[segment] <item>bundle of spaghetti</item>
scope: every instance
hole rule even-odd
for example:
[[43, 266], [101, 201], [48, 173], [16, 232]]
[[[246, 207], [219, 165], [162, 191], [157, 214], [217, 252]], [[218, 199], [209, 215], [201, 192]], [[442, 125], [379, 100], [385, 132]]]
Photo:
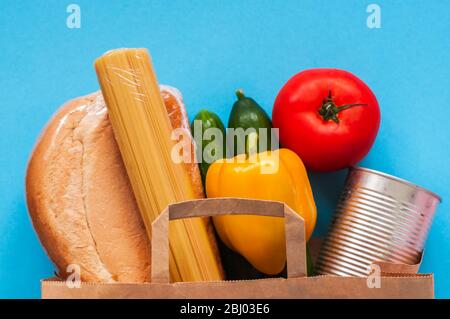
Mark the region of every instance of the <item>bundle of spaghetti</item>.
[[[175, 163], [171, 157], [171, 151], [176, 142], [171, 139], [172, 128], [158, 85], [148, 52], [144, 49], [119, 49], [108, 52], [96, 60], [95, 67], [102, 92], [104, 96], [113, 130], [143, 219], [148, 233], [151, 239], [151, 224], [169, 203], [198, 198], [194, 190], [188, 173], [182, 163]], [[223, 279], [223, 273], [217, 251], [217, 247], [208, 225], [208, 221], [200, 218], [171, 221], [169, 232], [170, 260], [171, 281], [210, 281]]]

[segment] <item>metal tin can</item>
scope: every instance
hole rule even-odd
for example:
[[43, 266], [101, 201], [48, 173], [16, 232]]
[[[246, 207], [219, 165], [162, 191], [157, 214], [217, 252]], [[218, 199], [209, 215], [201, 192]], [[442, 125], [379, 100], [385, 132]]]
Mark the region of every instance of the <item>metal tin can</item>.
[[376, 261], [385, 261], [406, 264], [414, 264], [418, 262], [426, 240], [436, 207], [441, 200], [439, 196], [423, 188], [393, 176], [372, 170], [358, 167], [354, 167], [349, 170], [344, 189], [339, 200], [334, 218], [329, 232], [322, 245], [316, 267], [316, 273], [343, 276], [366, 276], [370, 274], [370, 265]]

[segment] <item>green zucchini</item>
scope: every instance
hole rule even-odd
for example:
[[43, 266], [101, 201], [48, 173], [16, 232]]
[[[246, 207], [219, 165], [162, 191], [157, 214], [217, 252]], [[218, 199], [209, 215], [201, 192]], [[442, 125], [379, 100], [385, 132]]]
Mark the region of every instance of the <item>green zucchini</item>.
[[[272, 126], [271, 121], [268, 115], [260, 105], [253, 99], [245, 96], [243, 90], [241, 89], [236, 92], [237, 100], [234, 104], [229, 117], [228, 128], [236, 129], [241, 128], [245, 131], [249, 129], [255, 129], [254, 133], [242, 135], [234, 134], [228, 138], [233, 141], [233, 145], [231, 157], [234, 156], [245, 153], [249, 154], [252, 151], [262, 152], [271, 149], [271, 130]], [[267, 145], [260, 150], [259, 139], [259, 129], [267, 129]]]
[[[200, 161], [199, 166], [203, 183], [204, 186], [207, 172], [211, 164], [206, 157], [205, 159], [204, 152], [206, 147], [211, 150], [211, 156], [215, 156], [215, 150], [221, 149], [223, 153], [222, 157], [226, 157], [226, 133], [225, 128], [222, 122], [218, 116], [214, 113], [210, 111], [206, 110], [201, 110], [195, 117], [191, 125], [194, 137], [195, 137], [195, 121], [201, 121], [202, 126], [201, 135], [199, 139], [196, 137], [197, 146], [201, 149], [202, 161]], [[205, 140], [203, 139], [205, 131], [211, 128], [215, 128], [220, 130], [222, 135], [222, 142], [216, 138], [209, 140]]]

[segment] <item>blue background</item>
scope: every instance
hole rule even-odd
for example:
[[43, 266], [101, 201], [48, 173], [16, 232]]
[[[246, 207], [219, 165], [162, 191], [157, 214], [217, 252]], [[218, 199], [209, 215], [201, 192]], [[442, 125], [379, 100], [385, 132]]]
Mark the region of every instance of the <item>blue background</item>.
[[[98, 86], [92, 64], [94, 59], [107, 50], [119, 47], [146, 47], [150, 49], [160, 81], [178, 87], [183, 93], [190, 117], [203, 107], [215, 111], [226, 121], [233, 101], [235, 89], [241, 87], [270, 112], [275, 96], [285, 81], [300, 70], [319, 67], [334, 67], [349, 70], [364, 80], [377, 95], [382, 111], [382, 124], [376, 143], [362, 165], [402, 177], [437, 192], [445, 199], [438, 210], [427, 244], [425, 258], [421, 271], [435, 273], [436, 297], [450, 297], [450, 278], [447, 273], [450, 268], [449, 166], [450, 62], [449, 19], [450, 1], [376, 1], [382, 8], [382, 29], [369, 29], [366, 25], [368, 1], [343, 0], [275, 1], [165, 1], [126, 1], [74, 0], [82, 9], [82, 28], [77, 30], [66, 28], [66, 6], [72, 2], [58, 0], [24, 1], [0, 0], [0, 191], [0, 297], [40, 297], [39, 280], [53, 275], [53, 267], [42, 249], [30, 223], [24, 198], [24, 176], [28, 158], [37, 136], [49, 118], [64, 101], [98, 90]], [[319, 210], [319, 218], [316, 233], [324, 235], [345, 176], [345, 171], [328, 174], [309, 174]]]

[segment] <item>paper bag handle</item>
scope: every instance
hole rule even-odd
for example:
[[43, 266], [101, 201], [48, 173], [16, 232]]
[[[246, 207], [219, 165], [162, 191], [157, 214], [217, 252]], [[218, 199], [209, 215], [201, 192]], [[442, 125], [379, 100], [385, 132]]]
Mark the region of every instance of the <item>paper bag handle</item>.
[[153, 283], [170, 283], [169, 264], [169, 238], [168, 234], [169, 220], [173, 220], [194, 217], [202, 217], [222, 215], [253, 215], [264, 216], [285, 217], [287, 272], [288, 278], [302, 277], [307, 274], [306, 257], [306, 246], [304, 220], [288, 206], [280, 202], [248, 199], [230, 198], [210, 198], [205, 199], [186, 201], [170, 205], [156, 218], [152, 224], [152, 260], [151, 277]]

